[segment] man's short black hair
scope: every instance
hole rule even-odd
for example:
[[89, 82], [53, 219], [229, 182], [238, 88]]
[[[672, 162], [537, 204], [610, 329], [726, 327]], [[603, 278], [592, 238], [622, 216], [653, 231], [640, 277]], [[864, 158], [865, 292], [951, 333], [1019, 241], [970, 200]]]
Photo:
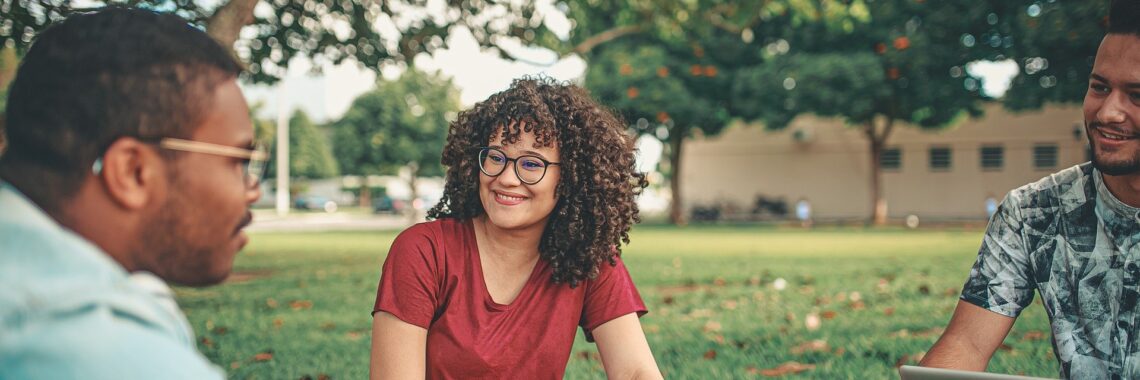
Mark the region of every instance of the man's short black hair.
[[1108, 34], [1128, 34], [1140, 37], [1140, 0], [1113, 0], [1110, 5], [1109, 13]]
[[200, 120], [216, 86], [240, 73], [242, 67], [228, 50], [178, 16], [124, 7], [109, 7], [92, 12], [73, 15], [43, 31], [23, 58], [9, 90], [6, 113], [7, 149], [0, 158], [0, 177], [11, 182], [36, 203], [50, 212], [63, 200], [74, 195], [90, 171], [92, 165], [115, 140], [122, 137], [149, 139], [164, 137], [189, 137]]

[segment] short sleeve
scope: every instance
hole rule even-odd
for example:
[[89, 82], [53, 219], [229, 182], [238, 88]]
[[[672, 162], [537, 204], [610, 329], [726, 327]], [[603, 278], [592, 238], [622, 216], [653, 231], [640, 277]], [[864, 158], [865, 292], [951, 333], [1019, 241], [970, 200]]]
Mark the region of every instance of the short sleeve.
[[403, 321], [426, 329], [429, 328], [439, 304], [439, 292], [437, 250], [437, 245], [427, 224], [419, 224], [403, 232], [394, 240], [383, 265], [374, 306], [373, 314], [380, 311], [388, 312]]
[[1011, 192], [1001, 204], [991, 218], [975, 263], [965, 284], [960, 299], [996, 313], [1015, 318], [1024, 308], [1029, 306], [1033, 300], [1035, 286], [1022, 232], [1025, 222], [1021, 215], [1017, 200], [1018, 193]]
[[597, 278], [586, 282], [584, 306], [580, 321], [580, 325], [584, 330], [588, 341], [593, 341], [591, 331], [601, 325], [614, 319], [630, 313], [636, 313], [639, 317], [647, 313], [647, 309], [637, 290], [627, 269], [620, 258], [615, 257], [617, 265], [601, 264]]

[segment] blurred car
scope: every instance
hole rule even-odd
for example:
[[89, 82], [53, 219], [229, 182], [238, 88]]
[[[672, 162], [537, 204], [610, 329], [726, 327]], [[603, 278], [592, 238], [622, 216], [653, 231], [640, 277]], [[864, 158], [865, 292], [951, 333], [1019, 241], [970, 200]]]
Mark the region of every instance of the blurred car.
[[381, 196], [372, 200], [373, 213], [378, 214], [401, 214], [406, 207], [406, 202], [402, 200], [398, 200], [387, 196]]
[[306, 210], [320, 210], [329, 213], [335, 212], [339, 206], [335, 202], [326, 197], [315, 195], [298, 196], [294, 201], [294, 208]]

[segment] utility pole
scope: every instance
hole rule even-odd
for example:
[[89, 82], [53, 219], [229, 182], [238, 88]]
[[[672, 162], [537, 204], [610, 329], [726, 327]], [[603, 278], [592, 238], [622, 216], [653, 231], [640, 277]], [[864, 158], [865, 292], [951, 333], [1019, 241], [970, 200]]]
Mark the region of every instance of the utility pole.
[[289, 182], [289, 135], [288, 114], [286, 102], [285, 89], [284, 81], [278, 83], [278, 112], [276, 134], [277, 138], [276, 145], [277, 153], [276, 158], [277, 162], [276, 166], [277, 170], [276, 175], [276, 211], [279, 216], [285, 216], [289, 211], [290, 205]]

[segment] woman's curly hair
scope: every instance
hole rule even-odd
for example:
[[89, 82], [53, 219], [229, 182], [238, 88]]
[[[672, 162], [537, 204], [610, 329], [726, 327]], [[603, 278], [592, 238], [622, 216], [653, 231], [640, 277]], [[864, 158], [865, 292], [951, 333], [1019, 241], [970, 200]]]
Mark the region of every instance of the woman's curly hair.
[[494, 133], [502, 132], [503, 144], [517, 143], [524, 131], [533, 133], [537, 144], [544, 147], [558, 145], [561, 155], [561, 179], [554, 190], [557, 202], [549, 218], [539, 245], [540, 257], [552, 265], [554, 282], [576, 286], [583, 280], [595, 278], [603, 261], [616, 266], [615, 256], [620, 256], [621, 244], [629, 242], [628, 230], [640, 220], [635, 199], [647, 185], [645, 175], [635, 170], [634, 141], [626, 132], [626, 125], [617, 116], [594, 101], [583, 88], [567, 83], [561, 83], [547, 77], [515, 79], [509, 88], [463, 112], [451, 124], [441, 162], [448, 167], [444, 192], [439, 203], [428, 212], [428, 220], [444, 217], [470, 219], [484, 213], [479, 193], [479, 174], [475, 150], [488, 144]]

